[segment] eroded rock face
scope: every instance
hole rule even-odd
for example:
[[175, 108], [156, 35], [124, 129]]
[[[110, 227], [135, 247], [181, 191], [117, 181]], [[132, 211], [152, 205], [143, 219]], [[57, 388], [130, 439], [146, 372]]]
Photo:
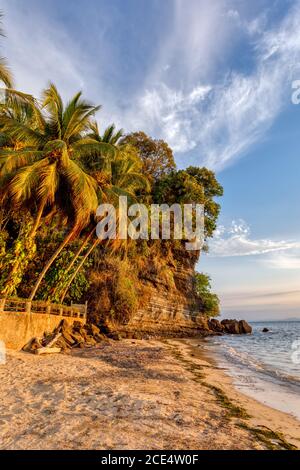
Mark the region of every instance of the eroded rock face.
[[[178, 337], [220, 335], [227, 333], [234, 334], [240, 334], [251, 333], [252, 329], [245, 321], [229, 320], [220, 321], [216, 319], [208, 319], [204, 313], [204, 309], [201, 300], [195, 293], [194, 285], [195, 269], [195, 264], [198, 258], [195, 254], [187, 254], [187, 256], [170, 269], [173, 275], [173, 282], [167, 277], [160, 274], [154, 266], [152, 271], [147, 269], [140, 275], [139, 296], [140, 301], [138, 307], [127, 320], [112, 321], [110, 315], [114, 300], [109, 298], [107, 305], [103, 300], [103, 288], [94, 289], [91, 296], [91, 309], [95, 314], [89, 321], [102, 325], [104, 320], [111, 324], [111, 328], [123, 337], [132, 338], [163, 337]], [[98, 302], [97, 298], [101, 296], [101, 303]], [[100, 291], [101, 295], [94, 295]], [[109, 289], [104, 292], [109, 293]]]

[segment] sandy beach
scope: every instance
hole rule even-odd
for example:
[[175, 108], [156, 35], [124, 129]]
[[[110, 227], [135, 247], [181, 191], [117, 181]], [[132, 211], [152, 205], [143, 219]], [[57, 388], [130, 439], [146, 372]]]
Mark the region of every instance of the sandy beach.
[[8, 352], [6, 365], [0, 365], [0, 449], [6, 449], [228, 449], [287, 449], [300, 447], [300, 422], [292, 416], [270, 408], [238, 392], [233, 386], [231, 380], [216, 364], [202, 353], [201, 339], [179, 340], [139, 340], [105, 341], [93, 349], [75, 350], [70, 354], [41, 357], [23, 352]]

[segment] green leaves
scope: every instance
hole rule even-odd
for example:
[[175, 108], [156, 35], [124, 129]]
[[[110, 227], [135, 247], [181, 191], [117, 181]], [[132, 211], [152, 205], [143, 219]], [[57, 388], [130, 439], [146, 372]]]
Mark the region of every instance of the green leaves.
[[217, 295], [211, 292], [211, 280], [209, 276], [203, 273], [196, 273], [194, 278], [195, 288], [195, 292], [201, 303], [202, 312], [206, 315], [210, 317], [218, 316], [220, 312], [220, 303], [219, 299]]

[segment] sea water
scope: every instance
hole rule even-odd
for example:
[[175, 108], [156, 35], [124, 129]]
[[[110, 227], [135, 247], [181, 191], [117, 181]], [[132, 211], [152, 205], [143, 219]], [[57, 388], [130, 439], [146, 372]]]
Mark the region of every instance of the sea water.
[[[300, 321], [286, 322], [255, 322], [251, 323], [253, 330], [252, 335], [230, 335], [208, 338], [206, 342], [206, 348], [213, 351], [220, 366], [226, 369], [233, 379], [235, 385], [239, 390], [265, 404], [293, 415], [300, 419]], [[267, 333], [262, 332], [264, 328], [269, 329]]]

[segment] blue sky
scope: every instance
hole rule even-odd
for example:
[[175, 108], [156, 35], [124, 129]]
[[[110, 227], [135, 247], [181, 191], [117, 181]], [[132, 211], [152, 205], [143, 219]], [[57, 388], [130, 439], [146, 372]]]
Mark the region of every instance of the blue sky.
[[56, 0], [0, 0], [0, 7], [5, 15], [4, 24], [7, 37], [2, 43], [2, 55], [6, 55], [15, 74], [17, 86], [38, 96], [49, 80], [54, 81], [66, 98], [80, 88], [91, 101], [104, 106], [97, 119], [102, 127], [113, 121], [127, 131], [142, 129], [154, 137], [166, 139], [174, 151], [178, 166], [205, 165], [214, 170], [225, 189], [218, 232], [210, 244], [210, 254], [201, 256], [198, 269], [211, 274], [214, 288], [221, 298], [224, 315], [232, 314], [250, 319], [283, 318], [300, 315], [300, 165], [299, 142], [300, 107], [291, 103], [292, 81], [300, 78], [300, 1], [230, 0], [98, 0], [63, 2]]

